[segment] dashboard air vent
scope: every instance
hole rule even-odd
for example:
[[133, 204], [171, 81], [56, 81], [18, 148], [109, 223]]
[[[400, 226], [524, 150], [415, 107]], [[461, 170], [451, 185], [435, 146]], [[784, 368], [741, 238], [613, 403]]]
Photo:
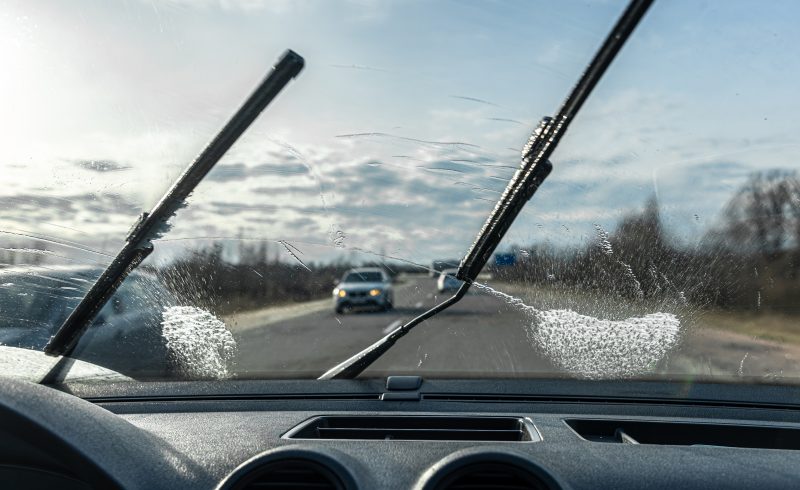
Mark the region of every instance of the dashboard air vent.
[[460, 468], [444, 478], [435, 486], [435, 490], [474, 490], [493, 489], [516, 490], [545, 490], [552, 488], [536, 475], [524, 469], [511, 464], [487, 462], [474, 464]]
[[612, 443], [671, 445], [691, 445], [800, 450], [800, 428], [779, 426], [712, 423], [654, 421], [640, 420], [581, 419], [566, 419], [567, 425], [585, 440], [597, 442]]
[[340, 439], [363, 440], [430, 440], [453, 441], [531, 442], [540, 440], [539, 434], [529, 420], [517, 417], [453, 416], [320, 416], [305, 422], [283, 436], [290, 439]]
[[238, 480], [231, 488], [238, 490], [284, 490], [295, 489], [332, 490], [345, 490], [345, 486], [342, 482], [331, 470], [320, 464], [312, 461], [301, 459], [282, 459], [265, 464], [252, 470]]

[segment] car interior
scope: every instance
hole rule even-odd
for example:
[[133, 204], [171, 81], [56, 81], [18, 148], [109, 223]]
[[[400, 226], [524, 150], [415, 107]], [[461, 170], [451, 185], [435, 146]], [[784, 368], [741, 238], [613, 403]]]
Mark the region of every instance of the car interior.
[[478, 488], [529, 489], [608, 488], [792, 488], [798, 480], [797, 456], [799, 426], [796, 415], [796, 395], [778, 387], [655, 381], [573, 382], [513, 380], [471, 381], [424, 380], [414, 376], [390, 376], [384, 379], [319, 381], [260, 381], [216, 382], [66, 385], [52, 387], [4, 379], [2, 405], [3, 456], [2, 479], [4, 488], [382, 488], [449, 489]]
[[[585, 120], [577, 116], [596, 88], [601, 103], [619, 104], [600, 83], [608, 70], [613, 84], [632, 78], [629, 104], [659, 114], [704, 103], [711, 90], [694, 99], [662, 99], [656, 81], [642, 90], [629, 64], [614, 75], [615, 59], [624, 47], [645, 60], [668, 43], [656, 35], [635, 44], [640, 22], [675, 23], [678, 38], [698, 35], [689, 15], [661, 16], [654, 3], [700, 16], [714, 38], [722, 25], [748, 25], [747, 14], [763, 6], [736, 3], [738, 15], [710, 25], [728, 2], [576, 2], [569, 6], [448, 2], [437, 15], [448, 20], [455, 11], [469, 20], [458, 32], [415, 15], [423, 28], [386, 45], [403, 60], [391, 69], [311, 55], [341, 28], [384, 39], [382, 29], [406, 27], [373, 2], [343, 2], [342, 19], [298, 33], [277, 21], [263, 45], [252, 38], [239, 47], [263, 54], [281, 38], [295, 41], [220, 129], [216, 115], [238, 101], [194, 85], [239, 63], [215, 52], [218, 68], [199, 60], [225, 43], [207, 33], [216, 29], [268, 31], [257, 20], [322, 10], [321, 18], [333, 17], [326, 2], [167, 1], [81, 4], [97, 17], [122, 15], [124, 30], [102, 25], [66, 26], [89, 52], [86, 66], [124, 66], [129, 74], [160, 55], [131, 43], [117, 53], [117, 39], [141, 27], [163, 50], [176, 49], [185, 65], [168, 73], [187, 82], [178, 90], [158, 91], [158, 72], [133, 81], [90, 72], [98, 83], [154, 95], [118, 120], [121, 134], [140, 124], [147, 128], [125, 160], [44, 157], [48, 171], [14, 178], [24, 164], [9, 164], [0, 203], [0, 321], [0, 489], [399, 489], [430, 490], [800, 488], [800, 399], [797, 307], [800, 246], [800, 182], [795, 172], [750, 173], [737, 154], [796, 150], [797, 145], [759, 136], [709, 139], [698, 161], [711, 170], [683, 175], [679, 189], [700, 181], [719, 192], [742, 189], [730, 206], [714, 208], [729, 226], [702, 224], [690, 196], [670, 201], [669, 175], [679, 174], [686, 149], [658, 145], [600, 104]], [[359, 109], [352, 92], [375, 105], [388, 94], [350, 83], [337, 111], [303, 98], [313, 81], [326, 101], [339, 88], [330, 71], [382, 78], [380, 83], [435, 86], [449, 68], [414, 71], [423, 51], [464, 41], [498, 39], [513, 49], [520, 37], [504, 38], [504, 21], [517, 21], [521, 7], [548, 12], [524, 17], [521, 27], [588, 39], [591, 57], [576, 56], [566, 37], [522, 62], [490, 46], [464, 73], [496, 72], [487, 83], [500, 96], [518, 68], [543, 73], [565, 97], [554, 112], [523, 121], [491, 114], [510, 108], [468, 95], [444, 92], [447, 103], [472, 104], [468, 110], [414, 114], [444, 126], [453, 119], [514, 125], [512, 158], [482, 157], [480, 145], [439, 134], [435, 140], [333, 125]], [[575, 131], [600, 127], [583, 159], [602, 145], [672, 151], [660, 177], [649, 168], [632, 178], [639, 156], [627, 149], [602, 168], [576, 165], [556, 147], [575, 145], [566, 132], [573, 122]], [[530, 210], [554, 200], [560, 205], [597, 191], [583, 176], [608, 187], [615, 183], [653, 195], [637, 215], [613, 209]], [[306, 109], [294, 134], [322, 129], [338, 150], [298, 150], [277, 137], [293, 137], [286, 98]], [[347, 178], [343, 154], [361, 138], [377, 140], [394, 160], [365, 159]], [[182, 126], [169, 110], [216, 129], [199, 154], [160, 133], [174, 130], [205, 138], [206, 132]], [[793, 76], [784, 65], [756, 60], [742, 69], [781, 87]], [[278, 155], [235, 145], [257, 118], [275, 115], [276, 126], [257, 126], [255, 141], [280, 148]], [[566, 236], [583, 219], [578, 241], [516, 246], [547, 226]], [[456, 199], [436, 202], [443, 219], [438, 228], [415, 229], [410, 218], [433, 219], [418, 201], [430, 195]], [[333, 222], [345, 216], [382, 241], [360, 243]], [[234, 220], [273, 226], [283, 210], [288, 239], [267, 236]], [[38, 212], [49, 207], [89, 218], [75, 230]], [[224, 201], [224, 197], [292, 194], [280, 206]], [[135, 155], [157, 145], [152, 170], [123, 179], [135, 166]], [[692, 246], [668, 241], [661, 224], [705, 237]], [[665, 121], [665, 134], [695, 138], [695, 121]], [[331, 159], [341, 188], [321, 179], [312, 159]], [[795, 5], [780, 5], [773, 19], [794, 33]], [[580, 69], [577, 79], [548, 67], [548, 59], [571, 59]], [[132, 184], [155, 205], [126, 207], [124, 191]], [[505, 145], [507, 133], [472, 129], [484, 145]], [[448, 187], [400, 178], [414, 171], [448, 179]], [[681, 94], [696, 89], [694, 73], [672, 74]], [[9, 37], [16, 47], [34, 39], [38, 24]], [[82, 182], [102, 190], [46, 197]], [[84, 103], [118, 112], [97, 90]], [[0, 162], [28, 162], [37, 153], [0, 154]], [[619, 226], [609, 234], [596, 215], [619, 217]], [[27, 15], [0, 17], [0, 25], [28, 25]], [[58, 22], [60, 4], [52, 3], [40, 22]], [[127, 229], [127, 233], [94, 233], [91, 223]], [[372, 47], [347, 38], [348, 57]], [[108, 155], [127, 145], [99, 136]], [[693, 58], [691, 50], [682, 50], [662, 65]], [[62, 83], [54, 77], [43, 82], [42, 97]], [[625, 201], [634, 199], [614, 188], [603, 198]], [[213, 216], [217, 225], [204, 227], [188, 218]], [[751, 124], [776, 124], [754, 109]], [[49, 235], [21, 227], [42, 222]], [[213, 243], [207, 248], [180, 248], [192, 241]], [[417, 52], [413, 35], [431, 36]], [[11, 87], [22, 94], [36, 91], [22, 82]], [[757, 50], [772, 37], [746, 40]], [[214, 195], [201, 181], [227, 187]], [[16, 134], [16, 115], [1, 132]], [[390, 199], [402, 190], [409, 197], [400, 205]], [[258, 188], [235, 187], [258, 176]], [[18, 197], [21, 187], [43, 195]], [[779, 122], [788, 135], [793, 117]], [[24, 119], [20, 128], [47, 123]], [[200, 104], [182, 103], [184, 91]], [[302, 209], [298, 194], [314, 203]], [[785, 99], [769, 107], [791, 107]]]

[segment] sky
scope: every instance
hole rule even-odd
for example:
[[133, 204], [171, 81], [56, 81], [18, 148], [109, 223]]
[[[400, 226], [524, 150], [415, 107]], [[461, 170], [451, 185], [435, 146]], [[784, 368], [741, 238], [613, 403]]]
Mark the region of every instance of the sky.
[[[0, 1], [0, 59], [5, 73], [0, 78], [0, 247], [17, 248], [31, 236], [43, 238], [51, 253], [89, 261], [82, 248], [113, 254], [138, 214], [151, 208], [174, 180], [213, 137], [287, 47], [304, 56], [307, 65], [199, 186], [156, 248], [172, 255], [216, 238], [284, 240], [300, 248], [306, 261], [325, 260], [340, 254], [382, 254], [420, 263], [464, 254], [519, 162], [519, 151], [540, 118], [554, 114], [625, 5], [618, 1], [493, 1], [125, 0], [23, 1]], [[774, 168], [797, 170], [800, 103], [795, 95], [800, 59], [793, 54], [800, 40], [794, 21], [800, 13], [798, 2], [657, 0], [583, 109], [551, 159], [555, 169], [512, 228], [501, 246], [540, 244], [575, 245], [593, 241], [596, 224], [608, 230], [655, 193], [668, 228], [680, 243], [693, 244], [718, 222], [721, 208], [752, 172]]]

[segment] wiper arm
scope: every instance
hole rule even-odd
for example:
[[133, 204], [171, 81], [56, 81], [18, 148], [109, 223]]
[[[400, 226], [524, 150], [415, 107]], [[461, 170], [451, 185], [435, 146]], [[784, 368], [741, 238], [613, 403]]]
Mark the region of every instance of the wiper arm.
[[91, 322], [131, 271], [137, 267], [153, 250], [152, 241], [168, 230], [168, 220], [185, 204], [185, 200], [199, 183], [267, 106], [294, 77], [298, 75], [304, 65], [303, 57], [288, 49], [268, 75], [215, 137], [178, 179], [149, 213], [143, 213], [126, 238], [126, 243], [44, 348], [44, 352], [49, 355], [69, 355]]
[[365, 349], [325, 372], [319, 379], [354, 378], [381, 356], [400, 338], [421, 322], [446, 309], [461, 300], [525, 204], [533, 195], [552, 169], [549, 159], [575, 116], [654, 0], [631, 0], [623, 13], [604, 41], [600, 48], [554, 118], [545, 117], [535, 130], [523, 149], [520, 167], [510, 181], [498, 202], [482, 228], [475, 241], [461, 262], [456, 277], [464, 282], [453, 296], [403, 325]]

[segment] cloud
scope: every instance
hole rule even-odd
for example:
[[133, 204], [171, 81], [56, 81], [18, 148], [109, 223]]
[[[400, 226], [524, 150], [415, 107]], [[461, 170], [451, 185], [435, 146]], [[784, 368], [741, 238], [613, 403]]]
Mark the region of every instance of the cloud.
[[[211, 172], [174, 220], [170, 237], [212, 237], [260, 236], [319, 245], [320, 255], [312, 260], [324, 260], [338, 253], [330, 235], [331, 229], [344, 232], [346, 247], [391, 251], [401, 257], [424, 261], [437, 256], [457, 256], [467, 250], [517, 167], [518, 152], [443, 143], [460, 141], [431, 133], [431, 139], [418, 139], [378, 132], [351, 138], [329, 138], [327, 144], [276, 143], [268, 138], [252, 138], [240, 146]], [[658, 193], [668, 228], [684, 236], [702, 232], [693, 214], [711, 218], [755, 165], [755, 155], [776, 160], [795, 149], [778, 140], [675, 136], [671, 102], [655, 100], [648, 94], [627, 94], [598, 105], [552, 158], [556, 170], [527, 205], [500, 248], [512, 242], [524, 245], [542, 241], [567, 245], [594, 237], [594, 223], [611, 230], [623, 215], [640, 207], [649, 194]], [[123, 236], [141, 207], [128, 194], [114, 193], [61, 195], [58, 188], [42, 189], [0, 198], [2, 208], [19, 210], [18, 216], [86, 230], [98, 241], [99, 229]], [[634, 128], [618, 116], [641, 105], [654, 112], [653, 121], [633, 117]], [[726, 151], [734, 157], [714, 157]], [[99, 224], [108, 219], [113, 226]]]
[[242, 181], [246, 179], [248, 175], [248, 167], [243, 163], [234, 163], [230, 164], [217, 164], [205, 178], [206, 181], [215, 182]]
[[306, 174], [310, 172], [303, 164], [297, 163], [287, 163], [273, 164], [263, 164], [257, 165], [251, 168], [248, 175], [251, 176], [257, 176], [275, 174]]
[[308, 173], [308, 169], [304, 165], [297, 163], [266, 163], [253, 166], [249, 166], [240, 162], [227, 164], [219, 164], [206, 176], [205, 180], [213, 182], [230, 182], [247, 180], [253, 177], [258, 177], [268, 175], [300, 175]]
[[57, 208], [69, 210], [73, 208], [74, 197], [60, 197], [44, 195], [28, 194], [20, 194], [8, 196], [0, 196], [0, 208], [8, 210], [13, 209], [17, 211], [35, 211], [39, 209], [50, 208]]
[[21, 194], [9, 196], [0, 196], [0, 208], [7, 210], [14, 210], [17, 215], [25, 213], [45, 213], [49, 211], [62, 218], [71, 216], [80, 212], [101, 213], [117, 215], [135, 216], [140, 212], [140, 208], [137, 204], [121, 194], [115, 193], [83, 193], [69, 195]]
[[209, 206], [213, 208], [213, 212], [221, 216], [231, 216], [247, 212], [270, 213], [274, 213], [279, 209], [277, 206], [268, 204], [251, 204], [240, 202], [211, 202]]
[[256, 216], [252, 217], [248, 217], [248, 222], [262, 224], [274, 224], [278, 222], [278, 220], [274, 218], [265, 216]]
[[296, 219], [288, 221], [286, 224], [293, 229], [308, 228], [317, 227], [317, 222], [311, 218], [305, 217], [301, 217]]
[[90, 213], [120, 215], [133, 217], [137, 216], [142, 211], [139, 205], [119, 194], [109, 193], [105, 193], [75, 201], [80, 209]]
[[96, 160], [94, 159], [86, 159], [84, 160], [78, 160], [74, 161], [74, 164], [84, 169], [96, 172], [104, 172], [126, 170], [132, 168], [128, 165], [119, 163], [113, 160], [103, 159]]
[[269, 195], [296, 194], [311, 195], [319, 193], [319, 189], [311, 185], [307, 186], [291, 185], [285, 185], [287, 186], [273, 187], [257, 187], [250, 189], [250, 192], [254, 194]]

